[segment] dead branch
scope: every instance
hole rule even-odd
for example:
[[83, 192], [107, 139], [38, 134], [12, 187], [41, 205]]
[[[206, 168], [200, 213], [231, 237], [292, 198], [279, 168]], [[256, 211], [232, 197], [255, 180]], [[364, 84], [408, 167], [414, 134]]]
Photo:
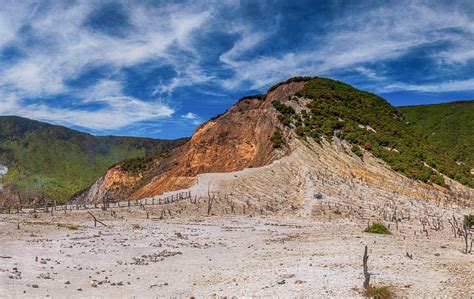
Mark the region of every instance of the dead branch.
[[92, 213], [88, 211], [88, 215], [89, 214], [93, 217], [94, 221], [94, 227], [96, 227], [96, 224], [99, 223], [106, 227], [109, 227], [101, 221], [96, 218]]

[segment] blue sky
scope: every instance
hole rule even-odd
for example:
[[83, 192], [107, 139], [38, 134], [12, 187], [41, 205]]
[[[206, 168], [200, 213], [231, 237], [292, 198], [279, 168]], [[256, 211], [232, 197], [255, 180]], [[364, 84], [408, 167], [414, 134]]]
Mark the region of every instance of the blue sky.
[[111, 134], [171, 138], [189, 136], [199, 124], [229, 108], [242, 96], [263, 92], [271, 85], [295, 75], [323, 76], [341, 80], [361, 89], [377, 93], [396, 105], [426, 104], [474, 98], [474, 1], [303, 1], [83, 1], [0, 1], [0, 115], [17, 115], [58, 124], [100, 135]]

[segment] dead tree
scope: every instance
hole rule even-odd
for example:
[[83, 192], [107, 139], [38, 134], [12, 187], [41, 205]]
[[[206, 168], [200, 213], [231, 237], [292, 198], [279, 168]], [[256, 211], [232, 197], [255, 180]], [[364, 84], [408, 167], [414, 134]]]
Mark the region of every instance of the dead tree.
[[471, 228], [469, 226], [468, 221], [459, 222], [453, 214], [453, 220], [447, 219], [450, 224], [453, 230], [455, 238], [458, 237], [462, 237], [464, 241], [465, 248], [463, 253], [467, 254], [472, 252], [472, 247], [473, 241]]
[[140, 203], [141, 207], [142, 207], [146, 214], [147, 219], [149, 219], [149, 214], [144, 205], [145, 204]]
[[467, 254], [471, 252], [472, 248], [472, 239], [471, 242], [471, 248], [469, 251], [469, 238], [471, 234], [467, 226], [464, 223], [462, 233], [462, 237], [464, 238], [465, 242], [465, 253]]
[[89, 214], [93, 217], [94, 221], [94, 227], [96, 227], [96, 224], [99, 223], [106, 227], [108, 226], [101, 221], [96, 218], [92, 213], [88, 211], [88, 215]]
[[365, 247], [363, 259], [363, 267], [364, 281], [363, 286], [366, 290], [369, 287], [370, 283], [370, 277], [371, 275], [368, 270], [368, 266], [367, 264], [369, 256], [368, 255], [368, 248], [366, 244]]
[[102, 210], [106, 211], [108, 207], [108, 194], [106, 194], [108, 193], [104, 194], [103, 199], [103, 205]]
[[208, 193], [207, 210], [207, 215], [210, 215], [212, 207], [212, 205], [215, 199], [214, 200], [214, 196], [211, 197], [210, 190], [210, 185], [208, 185]]

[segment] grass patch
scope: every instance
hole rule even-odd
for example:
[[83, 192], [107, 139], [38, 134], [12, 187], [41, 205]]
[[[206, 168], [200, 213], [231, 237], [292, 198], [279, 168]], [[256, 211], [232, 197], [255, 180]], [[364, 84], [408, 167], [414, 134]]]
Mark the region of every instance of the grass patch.
[[78, 230], [79, 228], [79, 226], [74, 224], [64, 223], [58, 223], [57, 226], [60, 227], [64, 227], [70, 230]]
[[363, 158], [363, 153], [360, 147], [356, 145], [353, 145], [351, 149], [352, 152], [358, 156], [358, 157]]
[[386, 226], [381, 223], [374, 223], [368, 227], [364, 230], [364, 232], [378, 234], [385, 234], [390, 235], [391, 233]]
[[394, 294], [390, 286], [373, 286], [369, 285], [364, 291], [364, 295], [369, 298], [381, 299], [385, 299], [394, 298]]
[[29, 225], [51, 225], [51, 223], [50, 222], [42, 221], [25, 221], [24, 224]]

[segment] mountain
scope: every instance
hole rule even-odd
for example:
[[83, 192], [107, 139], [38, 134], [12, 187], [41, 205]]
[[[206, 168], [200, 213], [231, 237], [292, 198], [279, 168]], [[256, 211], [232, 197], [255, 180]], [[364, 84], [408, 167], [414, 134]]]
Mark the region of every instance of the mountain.
[[76, 193], [88, 187], [108, 170], [110, 166], [125, 159], [142, 157], [159, 153], [181, 143], [184, 140], [157, 140], [146, 138], [118, 137], [98, 137], [63, 127], [14, 116], [1, 116], [0, 121], [0, 164], [8, 167], [8, 171], [3, 178], [3, 184], [7, 196], [17, 196], [19, 192], [23, 197], [38, 197], [43, 192], [45, 197], [57, 200], [59, 202], [67, 200]]
[[[358, 90], [341, 82], [325, 78], [295, 77], [274, 86], [264, 95], [250, 96], [243, 98], [225, 113], [212, 119], [196, 130], [190, 140], [164, 154], [131, 160], [117, 164], [89, 190], [75, 200], [83, 202], [98, 201], [105, 195], [110, 199], [142, 199], [177, 190], [190, 188], [197, 192], [205, 193], [219, 185], [232, 194], [248, 192], [246, 196], [268, 196], [274, 200], [278, 193], [286, 188], [289, 192], [315, 178], [332, 173], [340, 179], [347, 181], [358, 180], [376, 187], [427, 198], [435, 190], [444, 194], [455, 194], [461, 198], [470, 198], [474, 179], [468, 169], [440, 151], [412, 128], [397, 109], [377, 95]], [[284, 168], [262, 175], [255, 175], [256, 172], [268, 172], [268, 168], [280, 166], [289, 162]], [[254, 177], [246, 183], [238, 183], [241, 175]], [[283, 183], [294, 179], [299, 182], [294, 186]], [[209, 179], [212, 173], [216, 174], [213, 180]], [[282, 182], [276, 187], [273, 182]]]
[[465, 164], [472, 169], [474, 169], [474, 101], [462, 101], [431, 105], [424, 105], [400, 107], [397, 109], [401, 111], [407, 121], [409, 121], [411, 127], [424, 137], [441, 151], [459, 163]]

